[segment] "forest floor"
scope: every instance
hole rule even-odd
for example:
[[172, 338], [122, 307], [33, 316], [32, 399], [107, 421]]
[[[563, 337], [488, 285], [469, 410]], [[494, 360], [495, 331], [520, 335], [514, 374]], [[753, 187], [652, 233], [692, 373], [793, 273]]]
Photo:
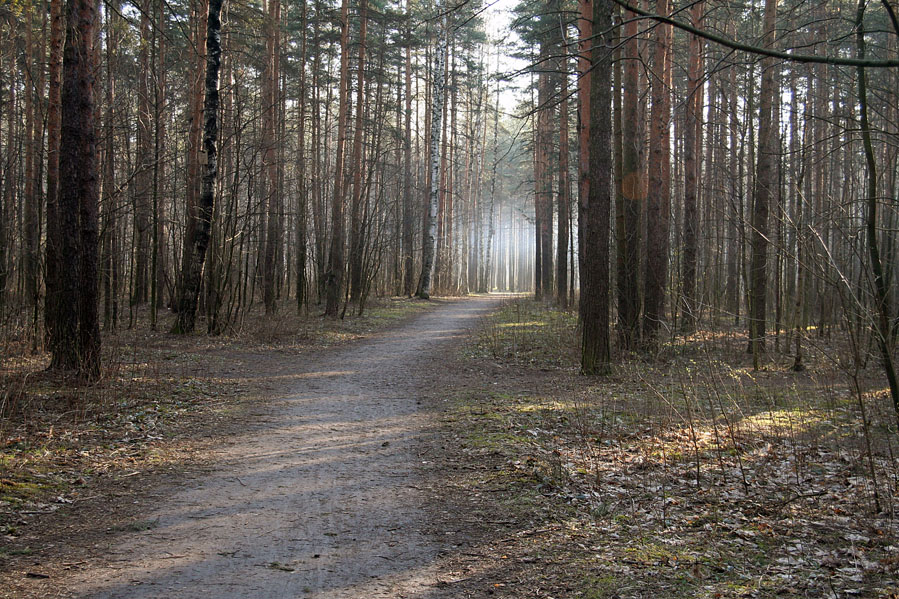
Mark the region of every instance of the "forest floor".
[[109, 346], [111, 367], [104, 385], [75, 393], [40, 372], [40, 359], [7, 359], [2, 365], [6, 419], [0, 434], [0, 597], [488, 597], [899, 597], [896, 421], [874, 364], [858, 372], [843, 359], [847, 349], [827, 335], [808, 344], [805, 372], [790, 372], [788, 357], [773, 353], [764, 371], [751, 371], [743, 333], [728, 328], [670, 340], [651, 358], [626, 355], [609, 378], [586, 379], [578, 375], [574, 316], [521, 298], [479, 298], [427, 303], [397, 300], [380, 305], [366, 318], [333, 323], [287, 317], [257, 323], [236, 337], [174, 339], [167, 335], [122, 334]]
[[433, 467], [443, 473], [444, 521], [435, 528], [449, 528], [458, 513], [484, 525], [474, 535], [469, 525], [460, 523], [459, 547], [441, 565], [458, 596], [622, 598], [743, 597], [899, 597], [899, 530], [897, 494], [899, 455], [896, 416], [875, 359], [857, 371], [843, 332], [832, 330], [805, 340], [805, 371], [791, 371], [792, 357], [772, 350], [762, 371], [752, 371], [745, 333], [729, 326], [667, 341], [653, 356], [623, 355], [609, 377], [587, 379], [578, 374], [576, 317], [530, 300], [514, 300], [485, 320], [475, 341], [468, 346], [460, 367], [477, 374], [445, 400], [442, 418], [446, 450]]

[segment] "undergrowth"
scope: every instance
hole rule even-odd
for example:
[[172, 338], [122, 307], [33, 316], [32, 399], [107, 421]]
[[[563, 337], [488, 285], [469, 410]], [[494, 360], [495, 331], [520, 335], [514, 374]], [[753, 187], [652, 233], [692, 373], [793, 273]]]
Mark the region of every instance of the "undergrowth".
[[[752, 371], [745, 353], [745, 336], [738, 330], [706, 331], [671, 341], [650, 357], [637, 354], [620, 356], [612, 376], [586, 379], [577, 375], [576, 318], [528, 299], [509, 303], [485, 321], [475, 341], [466, 351], [468, 360], [491, 360], [500, 373], [514, 366], [530, 370], [517, 379], [510, 376], [486, 388], [459, 394], [449, 419], [461, 451], [472, 464], [492, 464], [494, 468], [473, 470], [467, 483], [476, 490], [487, 484], [504, 491], [492, 494], [494, 518], [515, 522], [514, 547], [504, 546], [510, 560], [515, 552], [518, 580], [547, 585], [547, 570], [557, 593], [573, 597], [801, 597], [888, 596], [899, 591], [899, 551], [896, 496], [898, 479], [896, 427], [880, 374], [873, 364], [861, 377], [863, 406], [869, 419], [868, 439], [852, 382], [828, 357], [843, 350], [837, 337], [808, 351], [805, 372], [789, 371], [789, 356], [772, 355], [763, 371]], [[497, 594], [515, 597], [514, 585]]]

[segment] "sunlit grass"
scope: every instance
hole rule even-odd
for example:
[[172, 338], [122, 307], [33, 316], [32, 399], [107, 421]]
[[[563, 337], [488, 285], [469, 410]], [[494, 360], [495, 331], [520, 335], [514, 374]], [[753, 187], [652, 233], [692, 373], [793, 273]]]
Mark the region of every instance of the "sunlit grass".
[[757, 434], [776, 434], [782, 432], [785, 427], [792, 428], [796, 433], [808, 432], [814, 427], [820, 425], [833, 425], [829, 416], [825, 411], [807, 407], [797, 407], [792, 409], [783, 409], [764, 411], [756, 414], [743, 416], [736, 424], [742, 427], [747, 427]]
[[503, 323], [499, 325], [502, 328], [527, 328], [549, 326], [549, 321], [544, 320], [542, 321], [519, 322], [517, 323]]

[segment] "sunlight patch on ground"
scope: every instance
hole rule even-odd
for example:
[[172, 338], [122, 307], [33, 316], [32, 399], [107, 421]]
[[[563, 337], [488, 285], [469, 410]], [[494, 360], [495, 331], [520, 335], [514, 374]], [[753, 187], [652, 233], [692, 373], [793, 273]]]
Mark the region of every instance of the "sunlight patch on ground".
[[540, 327], [547, 326], [549, 323], [546, 321], [531, 321], [527, 322], [504, 323], [499, 326], [502, 328], [519, 328], [536, 327]]
[[758, 434], [780, 434], [787, 428], [794, 433], [807, 432], [817, 425], [833, 425], [830, 417], [822, 410], [796, 408], [765, 411], [752, 415], [745, 416], [738, 422], [738, 426], [746, 426]]

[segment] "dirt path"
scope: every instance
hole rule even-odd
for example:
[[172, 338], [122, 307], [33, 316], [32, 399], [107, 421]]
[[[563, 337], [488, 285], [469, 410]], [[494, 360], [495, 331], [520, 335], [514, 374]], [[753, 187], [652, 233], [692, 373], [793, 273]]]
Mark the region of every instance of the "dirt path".
[[416, 486], [417, 438], [427, 418], [417, 399], [425, 391], [429, 372], [439, 371], [444, 352], [498, 302], [494, 297], [448, 303], [376, 337], [296, 364], [287, 398], [274, 404], [225, 449], [217, 469], [162, 498], [136, 528], [146, 528], [119, 538], [96, 567], [81, 571], [65, 586], [74, 596], [98, 598], [240, 598], [289, 597], [344, 598], [429, 597], [437, 582], [434, 563], [438, 547], [423, 531], [427, 524], [422, 506], [426, 498]]

